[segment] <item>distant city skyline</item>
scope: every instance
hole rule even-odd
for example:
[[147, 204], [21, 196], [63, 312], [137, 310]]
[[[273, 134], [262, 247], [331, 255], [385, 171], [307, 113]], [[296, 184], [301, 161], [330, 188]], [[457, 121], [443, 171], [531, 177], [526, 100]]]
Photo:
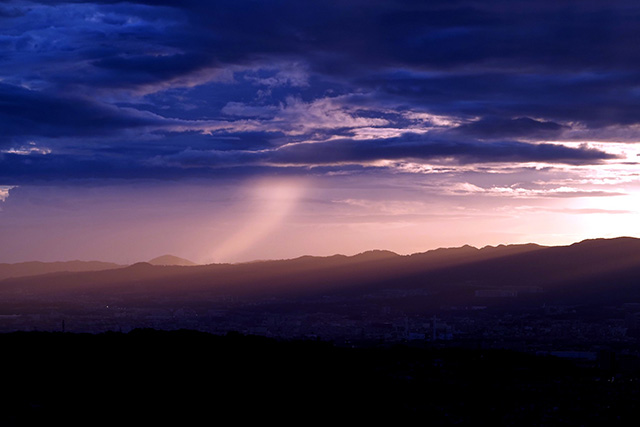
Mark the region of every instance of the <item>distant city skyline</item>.
[[315, 255], [354, 254], [377, 248], [407, 254], [445, 247], [530, 243], [561, 246], [590, 238], [640, 237], [640, 94], [639, 5], [631, 0], [574, 2], [556, 1], [452, 0], [252, 1], [14, 1], [0, 1], [0, 262], [87, 260], [133, 263], [169, 253], [198, 263], [233, 262]]

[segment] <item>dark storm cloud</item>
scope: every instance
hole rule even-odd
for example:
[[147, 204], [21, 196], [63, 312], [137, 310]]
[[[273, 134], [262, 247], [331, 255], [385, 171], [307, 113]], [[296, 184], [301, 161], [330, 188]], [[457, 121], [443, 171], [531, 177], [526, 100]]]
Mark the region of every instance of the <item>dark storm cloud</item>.
[[49, 94], [0, 83], [0, 126], [2, 130], [0, 141], [13, 137], [43, 136], [48, 137], [104, 135], [127, 129], [160, 124], [161, 120], [149, 114], [145, 114], [132, 110], [124, 110], [113, 106], [100, 104], [87, 99]]
[[[198, 132], [169, 132], [161, 130], [155, 133], [162, 139], [162, 147], [168, 151], [175, 153], [184, 150], [185, 145], [196, 150], [207, 150], [214, 146], [218, 150], [224, 151], [231, 150], [259, 150], [273, 148], [278, 145], [272, 141], [284, 137], [283, 133], [273, 132], [220, 132], [209, 135]], [[147, 146], [145, 147], [158, 153], [159, 149]]]
[[[538, 162], [577, 164], [594, 163], [613, 158], [604, 152], [558, 145], [524, 143], [560, 139], [576, 129], [602, 129], [640, 124], [640, 50], [636, 48], [640, 35], [640, 8], [632, 1], [592, 1], [422, 0], [226, 1], [97, 1], [0, 2], [0, 144], [6, 148], [41, 136], [53, 151], [82, 136], [88, 158], [4, 155], [5, 175], [24, 176], [24, 169], [47, 176], [85, 175], [94, 170], [97, 175], [156, 176], [165, 168], [178, 170], [185, 166], [237, 166], [350, 163], [408, 159], [427, 160], [451, 158], [453, 163]], [[360, 127], [379, 132], [384, 125], [395, 130], [394, 135], [410, 127], [439, 128], [420, 142], [407, 137], [356, 141]], [[439, 114], [450, 120], [437, 124], [411, 119], [408, 112]], [[108, 147], [93, 147], [92, 141], [111, 136]], [[631, 129], [624, 138], [632, 141], [636, 134]], [[307, 141], [316, 143], [285, 145]]]
[[532, 1], [478, 0], [474, 1], [362, 0], [345, 2], [337, 0], [303, 2], [284, 0], [266, 2], [250, 1], [190, 1], [140, 2], [150, 4], [160, 4], [182, 10], [189, 14], [192, 23], [225, 37], [238, 56], [272, 52], [290, 53], [315, 51], [330, 55], [349, 55], [354, 60], [352, 66], [365, 61], [367, 65], [400, 66], [408, 64], [430, 68], [461, 66], [477, 63], [493, 67], [534, 68], [565, 67], [569, 69], [595, 67], [613, 68], [637, 63], [639, 54], [632, 44], [619, 42], [638, 35], [637, 20], [639, 14], [632, 1], [605, 2], [601, 1], [569, 2], [561, 1]]
[[529, 144], [518, 142], [496, 142], [488, 144], [476, 142], [421, 141], [411, 137], [407, 140], [397, 139], [375, 141], [338, 141], [321, 144], [299, 144], [279, 150], [273, 160], [285, 163], [328, 163], [373, 161], [385, 159], [392, 160], [424, 160], [455, 159], [453, 163], [522, 162], [541, 162], [575, 164], [595, 164], [615, 157], [601, 151], [587, 148], [571, 148], [560, 145], [548, 144]]
[[273, 150], [251, 151], [201, 151], [189, 149], [177, 154], [155, 159], [153, 163], [157, 165], [192, 167], [221, 167], [227, 165], [258, 164], [293, 165], [309, 165], [366, 163], [381, 160], [416, 160], [463, 164], [478, 163], [537, 162], [573, 164], [596, 164], [616, 157], [602, 151], [585, 147], [574, 148], [553, 144], [531, 144], [509, 141], [487, 143], [477, 142], [433, 141], [415, 136], [409, 135], [404, 137], [379, 140], [356, 141], [352, 140], [337, 140], [321, 143], [307, 143], [287, 145]]
[[356, 173], [361, 170], [353, 166], [378, 167], [370, 163], [379, 160], [412, 161], [427, 161], [435, 163], [454, 164], [506, 163], [517, 162], [539, 162], [578, 165], [596, 164], [616, 157], [602, 151], [583, 147], [573, 148], [551, 144], [531, 144], [509, 141], [489, 143], [471, 142], [431, 141], [408, 135], [401, 138], [362, 141], [338, 140], [322, 143], [304, 143], [257, 151], [188, 149], [177, 152], [153, 156], [158, 151], [145, 147], [130, 147], [126, 150], [101, 150], [85, 156], [59, 154], [28, 154], [0, 153], [0, 180], [5, 185], [46, 181], [87, 179], [98, 180], [110, 178], [125, 179], [150, 179], [213, 178], [217, 176], [252, 175], [273, 171], [284, 166], [282, 173], [292, 174], [304, 172], [310, 166], [335, 173], [335, 166]]
[[587, 72], [576, 74], [545, 74], [483, 73], [468, 74], [442, 73], [434, 75], [404, 72], [364, 78], [360, 83], [376, 89], [381, 100], [404, 100], [412, 106], [426, 108], [438, 113], [459, 115], [467, 117], [497, 116], [505, 120], [521, 117], [543, 117], [547, 121], [566, 122], [579, 122], [590, 127], [600, 127], [617, 124], [627, 125], [640, 122], [640, 105], [637, 92], [633, 88], [640, 84], [640, 74], [636, 72], [620, 73], [603, 73]]
[[153, 79], [157, 79], [168, 80], [188, 73], [194, 70], [202, 68], [210, 63], [210, 59], [203, 55], [187, 54], [177, 54], [168, 56], [147, 56], [125, 57], [114, 57], [102, 59], [93, 62], [94, 66], [112, 71], [116, 73], [120, 73], [128, 75], [130, 79], [144, 82]]
[[[229, 42], [207, 51], [219, 61], [241, 62], [267, 56], [291, 56], [304, 58], [315, 72], [350, 82], [354, 85], [389, 95], [396, 100], [408, 99], [412, 107], [456, 115], [498, 116], [506, 122], [521, 117], [537, 117], [552, 122], [579, 122], [588, 128], [639, 123], [638, 93], [631, 89], [639, 84], [640, 53], [634, 40], [640, 40], [640, 9], [632, 2], [587, 1], [578, 3], [549, 1], [467, 1], [463, 2], [390, 0], [386, 1], [264, 2], [167, 2], [163, 3], [183, 10], [201, 31]], [[411, 77], [394, 79], [394, 70], [406, 70]], [[383, 70], [383, 81], [377, 82], [372, 77]]]
[[[148, 53], [145, 42], [160, 46], [180, 49], [185, 56], [173, 55], [159, 60], [161, 66], [144, 68], [151, 75], [157, 70], [159, 80], [167, 77], [167, 70], [188, 72], [206, 64], [244, 63], [279, 55], [302, 57], [320, 72], [342, 75], [358, 74], [372, 68], [407, 68], [425, 70], [450, 70], [454, 69], [499, 70], [510, 72], [605, 70], [627, 70], [639, 64], [640, 54], [633, 44], [624, 41], [638, 39], [640, 30], [636, 24], [640, 14], [632, 2], [605, 2], [591, 1], [576, 3], [544, 1], [477, 1], [455, 2], [447, 0], [426, 2], [401, 0], [344, 2], [336, 0], [303, 2], [287, 0], [261, 1], [209, 1], [131, 2], [148, 5], [143, 9], [133, 4], [103, 1], [105, 11], [126, 18], [146, 19], [152, 7], [174, 10], [173, 14], [164, 11], [161, 22], [150, 20], [134, 25], [115, 25], [104, 16], [94, 19], [94, 30], [106, 29], [111, 31], [101, 42], [122, 43], [122, 53]], [[130, 84], [137, 84], [136, 74], [147, 62], [153, 63], [153, 54], [148, 57], [96, 59], [95, 66], [118, 62], [124, 82], [131, 76]], [[78, 7], [87, 5], [83, 2], [76, 2]]]
[[21, 9], [16, 7], [10, 7], [0, 6], [0, 18], [13, 18], [24, 15], [25, 11]]
[[465, 134], [474, 135], [481, 138], [503, 138], [508, 137], [512, 138], [516, 137], [525, 138], [553, 137], [559, 135], [561, 131], [569, 127], [553, 122], [546, 122], [524, 117], [513, 119], [507, 119], [492, 117], [488, 117], [477, 121], [461, 125], [453, 130]]
[[[276, 176], [294, 176], [307, 172], [307, 167], [290, 167], [284, 168], [253, 163], [214, 169], [207, 167], [195, 167], [183, 165], [176, 166], [172, 160], [169, 165], [161, 162], [143, 162], [130, 156], [98, 155], [83, 157], [75, 155], [39, 154], [23, 155], [7, 153], [0, 153], [0, 181], [4, 186], [33, 184], [48, 185], [62, 182], [77, 185], [99, 185], [105, 182], [126, 182], [132, 180], [147, 180], [176, 181], [182, 179], [199, 179], [242, 178], [248, 176], [260, 176], [264, 174]], [[359, 166], [333, 167], [319, 168], [327, 172], [335, 172], [349, 170], [355, 173], [365, 169]]]

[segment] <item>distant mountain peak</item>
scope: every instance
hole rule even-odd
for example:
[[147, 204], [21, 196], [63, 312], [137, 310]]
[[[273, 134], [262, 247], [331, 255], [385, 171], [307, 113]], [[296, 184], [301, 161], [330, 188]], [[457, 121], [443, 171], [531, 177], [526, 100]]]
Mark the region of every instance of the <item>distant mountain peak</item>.
[[482, 251], [493, 250], [504, 251], [506, 250], [511, 251], [526, 250], [539, 248], [543, 248], [546, 246], [539, 245], [535, 243], [525, 243], [523, 244], [500, 244], [495, 246], [489, 245], [485, 246], [480, 249]]
[[189, 260], [168, 254], [154, 258], [147, 262], [152, 265], [177, 266], [193, 266], [197, 265], [197, 264]]
[[391, 251], [375, 249], [376, 250], [371, 250], [363, 252], [353, 256], [352, 258], [358, 259], [369, 260], [379, 260], [381, 259], [396, 258], [400, 256], [396, 253]]

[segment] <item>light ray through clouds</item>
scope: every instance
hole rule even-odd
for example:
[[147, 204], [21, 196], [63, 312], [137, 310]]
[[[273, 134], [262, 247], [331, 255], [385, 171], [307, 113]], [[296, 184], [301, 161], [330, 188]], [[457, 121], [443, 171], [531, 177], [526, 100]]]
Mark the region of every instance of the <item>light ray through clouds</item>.
[[229, 260], [242, 259], [243, 253], [249, 250], [275, 232], [289, 217], [295, 210], [309, 183], [307, 182], [271, 178], [249, 182], [245, 189], [246, 197], [234, 208], [243, 210], [247, 213], [242, 222], [232, 225], [236, 229], [232, 231], [231, 236], [222, 241], [214, 243], [216, 248], [210, 258], [210, 262], [224, 262]]

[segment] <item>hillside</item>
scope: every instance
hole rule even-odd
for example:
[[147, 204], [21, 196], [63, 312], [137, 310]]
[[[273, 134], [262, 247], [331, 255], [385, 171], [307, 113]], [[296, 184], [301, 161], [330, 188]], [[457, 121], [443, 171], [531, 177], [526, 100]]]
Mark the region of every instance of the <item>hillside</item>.
[[31, 262], [12, 263], [14, 264], [4, 263], [0, 263], [0, 280], [13, 277], [17, 277], [32, 276], [60, 272], [77, 272], [96, 271], [120, 268], [124, 266], [112, 263], [96, 261], [79, 261], [57, 262], [43, 262], [33, 261]]
[[12, 294], [27, 292], [37, 295], [92, 293], [122, 297], [129, 295], [169, 296], [189, 292], [198, 292], [212, 297], [227, 296], [246, 298], [303, 297], [328, 294], [355, 295], [386, 290], [420, 290], [431, 293], [428, 304], [433, 305], [468, 303], [476, 290], [516, 287], [538, 287], [544, 290], [544, 298], [594, 297], [601, 291], [608, 300], [634, 297], [639, 293], [634, 281], [640, 271], [640, 239], [619, 238], [584, 241], [570, 246], [544, 247], [533, 245], [519, 245], [478, 248], [469, 247], [442, 249], [406, 256], [383, 251], [373, 251], [353, 256], [301, 257], [296, 259], [239, 264], [214, 264], [202, 266], [163, 266], [141, 263], [128, 267], [99, 271], [58, 273], [45, 276], [8, 279], [0, 282], [0, 292]]

